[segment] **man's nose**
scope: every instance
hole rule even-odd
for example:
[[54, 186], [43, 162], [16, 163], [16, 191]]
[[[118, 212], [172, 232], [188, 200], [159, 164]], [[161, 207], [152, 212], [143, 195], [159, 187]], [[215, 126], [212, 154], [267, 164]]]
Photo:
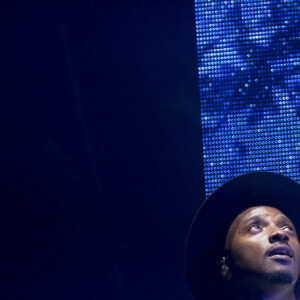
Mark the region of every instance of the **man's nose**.
[[286, 232], [281, 229], [277, 230], [276, 230], [272, 232], [269, 238], [269, 240], [271, 243], [278, 242], [287, 242], [289, 241], [289, 237]]

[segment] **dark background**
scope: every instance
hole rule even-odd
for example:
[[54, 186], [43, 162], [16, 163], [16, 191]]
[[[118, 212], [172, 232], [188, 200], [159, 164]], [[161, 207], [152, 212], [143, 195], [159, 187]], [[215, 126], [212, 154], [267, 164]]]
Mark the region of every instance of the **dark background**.
[[194, 6], [194, 1], [176, 0], [171, 2], [137, 1], [56, 1], [17, 3], [1, 1], [1, 75], [2, 105], [0, 122], [1, 144], [1, 205], [0, 212], [1, 244], [0, 297], [6, 299], [191, 299], [184, 272], [184, 252], [186, 235], [194, 214], [204, 197], [204, 185], [200, 115], [197, 72], [197, 57]]

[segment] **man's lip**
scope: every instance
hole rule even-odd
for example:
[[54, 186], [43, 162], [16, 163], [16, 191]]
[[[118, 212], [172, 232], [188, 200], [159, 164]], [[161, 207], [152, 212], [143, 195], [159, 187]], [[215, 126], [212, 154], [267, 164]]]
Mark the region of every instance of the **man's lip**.
[[294, 257], [294, 253], [293, 250], [286, 246], [280, 246], [278, 247], [272, 248], [272, 249], [268, 251], [268, 256], [280, 255], [285, 256], [289, 256], [290, 258]]

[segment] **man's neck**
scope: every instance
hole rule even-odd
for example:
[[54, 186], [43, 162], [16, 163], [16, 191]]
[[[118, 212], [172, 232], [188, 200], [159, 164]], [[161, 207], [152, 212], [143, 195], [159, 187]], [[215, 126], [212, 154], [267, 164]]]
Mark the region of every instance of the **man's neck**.
[[260, 282], [255, 284], [249, 280], [246, 284], [236, 283], [232, 290], [236, 300], [296, 300], [294, 292], [294, 285], [267, 284]]
[[254, 294], [256, 293], [246, 294], [245, 292], [243, 293], [236, 293], [235, 298], [237, 300], [296, 300], [294, 293], [266, 293]]

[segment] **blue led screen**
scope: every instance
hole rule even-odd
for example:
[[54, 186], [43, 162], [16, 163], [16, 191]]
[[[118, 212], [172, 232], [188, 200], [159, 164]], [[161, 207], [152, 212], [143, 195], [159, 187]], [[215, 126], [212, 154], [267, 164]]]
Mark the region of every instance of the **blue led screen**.
[[203, 131], [203, 141], [206, 193], [209, 194], [224, 182], [238, 175], [251, 171], [262, 170], [280, 173], [300, 182], [300, 37], [300, 5], [298, 0], [277, 0], [269, 1], [255, 0], [221, 1], [196, 0], [196, 21], [202, 127]]

